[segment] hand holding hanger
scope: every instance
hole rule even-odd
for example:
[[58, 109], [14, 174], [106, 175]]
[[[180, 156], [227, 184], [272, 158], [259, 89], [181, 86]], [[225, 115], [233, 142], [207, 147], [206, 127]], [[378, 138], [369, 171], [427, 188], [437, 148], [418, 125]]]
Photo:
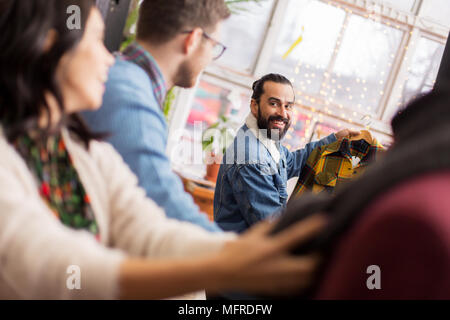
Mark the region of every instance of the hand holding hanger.
[[361, 135], [361, 131], [359, 131], [348, 129], [344, 129], [335, 133], [335, 135], [337, 140], [341, 140], [344, 138], [348, 138], [352, 140], [355, 140], [351, 138]]
[[354, 136], [350, 137], [349, 138], [350, 141], [364, 140], [371, 145], [376, 144], [376, 140], [369, 131], [365, 130], [362, 130], [359, 135]]

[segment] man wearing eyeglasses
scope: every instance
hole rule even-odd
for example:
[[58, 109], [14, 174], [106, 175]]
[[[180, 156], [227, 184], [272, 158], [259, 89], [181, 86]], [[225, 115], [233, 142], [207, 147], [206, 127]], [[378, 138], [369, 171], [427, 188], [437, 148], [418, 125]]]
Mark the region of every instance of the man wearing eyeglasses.
[[116, 57], [116, 62], [110, 71], [102, 106], [98, 111], [82, 115], [88, 124], [95, 132], [105, 132], [110, 134], [108, 140], [120, 153], [133, 172], [138, 176], [140, 186], [146, 191], [147, 195], [163, 208], [169, 217], [196, 224], [209, 231], [220, 232], [221, 228], [208, 220], [206, 215], [200, 213], [191, 196], [185, 193], [180, 178], [173, 173], [166, 151], [168, 128], [163, 111], [163, 105], [167, 91], [174, 86], [189, 88], [194, 86], [200, 73], [211, 61], [220, 57], [227, 48], [216, 40], [222, 21], [228, 18], [230, 13], [223, 0], [182, 1], [170, 0], [145, 0], [141, 4], [137, 29], [137, 40]]

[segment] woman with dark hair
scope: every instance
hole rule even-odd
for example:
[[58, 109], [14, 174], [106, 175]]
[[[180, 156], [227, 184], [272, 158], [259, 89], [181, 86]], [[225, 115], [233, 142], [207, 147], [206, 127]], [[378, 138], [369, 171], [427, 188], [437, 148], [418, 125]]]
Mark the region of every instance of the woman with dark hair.
[[[114, 150], [89, 131], [77, 115], [82, 110], [98, 108], [101, 104], [104, 86], [113, 58], [103, 45], [104, 25], [100, 14], [91, 0], [0, 0], [0, 109], [0, 298], [164, 298], [204, 289], [213, 291], [236, 290], [264, 294], [288, 293], [303, 287], [310, 281], [317, 260], [312, 257], [293, 258], [287, 253], [292, 246], [315, 233], [324, 223], [319, 216], [295, 226], [275, 237], [267, 236], [271, 223], [261, 224], [241, 237], [231, 234], [213, 234], [193, 225], [168, 219], [137, 185], [137, 180]], [[72, 25], [67, 21], [72, 18], [76, 22]]]

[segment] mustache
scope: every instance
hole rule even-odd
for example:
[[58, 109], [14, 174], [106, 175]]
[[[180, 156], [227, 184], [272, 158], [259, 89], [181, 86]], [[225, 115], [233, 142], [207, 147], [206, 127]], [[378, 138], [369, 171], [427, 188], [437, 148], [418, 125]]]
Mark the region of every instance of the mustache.
[[283, 116], [270, 116], [268, 119], [269, 123], [271, 121], [281, 121], [285, 123], [285, 124], [289, 124], [289, 120], [286, 118], [281, 117]]

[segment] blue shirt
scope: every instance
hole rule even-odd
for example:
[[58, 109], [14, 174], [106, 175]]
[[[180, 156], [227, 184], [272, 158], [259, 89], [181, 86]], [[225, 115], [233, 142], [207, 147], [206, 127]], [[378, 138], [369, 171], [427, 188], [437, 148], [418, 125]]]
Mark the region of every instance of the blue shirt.
[[[143, 56], [139, 50], [134, 50], [135, 58], [139, 56], [142, 63], [152, 63], [151, 68], [145, 68], [141, 65], [120, 56], [116, 58], [115, 64], [110, 70], [102, 107], [97, 111], [83, 113], [83, 117], [94, 132], [106, 132], [111, 134], [107, 141], [111, 143], [122, 156], [130, 168], [138, 177], [140, 186], [146, 191], [147, 196], [155, 201], [165, 212], [168, 217], [196, 224], [210, 231], [222, 231], [215, 223], [210, 222], [205, 214], [201, 213], [189, 194], [185, 192], [180, 178], [172, 171], [169, 159], [166, 155], [168, 128], [161, 106], [161, 99], [157, 94], [160, 90], [163, 83], [161, 79], [152, 78], [161, 74], [154, 60], [145, 59], [148, 52]], [[150, 70], [158, 71], [150, 73]]]
[[278, 142], [277, 146], [281, 156], [278, 165], [268, 150], [245, 124], [239, 131], [233, 143], [226, 151], [218, 176], [215, 193], [214, 204], [214, 219], [223, 230], [228, 231], [243, 232], [255, 223], [273, 216], [285, 208], [288, 199], [287, 188], [287, 180], [294, 177], [298, 177], [310, 154], [317, 147], [335, 142], [337, 137], [333, 134], [319, 141], [307, 144], [304, 148], [291, 153]]

